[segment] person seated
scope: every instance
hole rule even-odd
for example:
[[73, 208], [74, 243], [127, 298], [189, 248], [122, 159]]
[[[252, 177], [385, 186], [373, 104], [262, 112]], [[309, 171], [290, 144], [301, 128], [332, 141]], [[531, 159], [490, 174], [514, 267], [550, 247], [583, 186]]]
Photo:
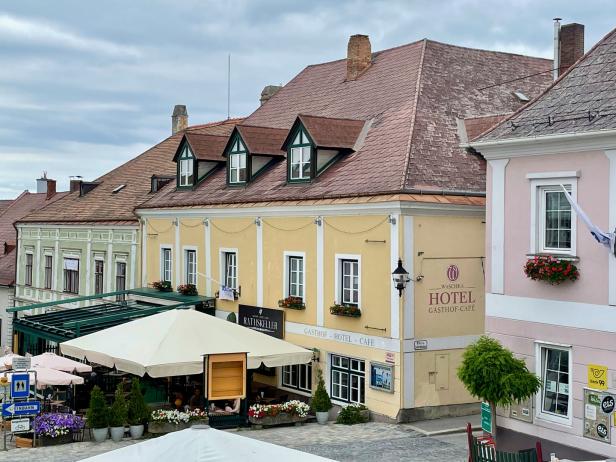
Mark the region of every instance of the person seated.
[[183, 409], [183, 401], [184, 403], [183, 394], [180, 392], [175, 392], [175, 398], [173, 402], [174, 405], [176, 410], [182, 411]]
[[189, 405], [191, 410], [197, 409], [204, 410], [206, 406], [206, 401], [199, 388], [195, 388], [193, 396], [191, 397], [189, 401]]

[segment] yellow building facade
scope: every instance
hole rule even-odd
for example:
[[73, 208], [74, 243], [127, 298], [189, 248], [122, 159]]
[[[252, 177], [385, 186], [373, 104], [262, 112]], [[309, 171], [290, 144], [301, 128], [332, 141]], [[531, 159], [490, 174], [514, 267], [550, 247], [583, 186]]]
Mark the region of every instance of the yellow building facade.
[[[216, 315], [226, 318], [241, 305], [283, 311], [283, 339], [316, 351], [311, 367], [298, 370], [294, 374], [311, 374], [302, 383], [280, 368], [270, 377], [255, 375], [254, 381], [271, 384], [293, 393], [309, 396], [316, 385], [316, 367], [323, 371], [327, 389], [336, 405], [362, 401], [373, 413], [401, 421], [430, 416], [472, 412], [474, 401], [455, 376], [463, 349], [484, 331], [483, 286], [483, 204], [475, 198], [457, 198], [397, 195], [366, 199], [317, 201], [245, 206], [138, 209], [143, 231], [143, 286], [170, 277], [173, 287], [186, 283], [196, 273], [196, 285], [200, 294], [216, 297], [227, 280], [225, 272], [227, 255], [234, 254], [237, 300], [216, 300]], [[330, 313], [330, 307], [342, 301], [344, 262], [352, 262], [357, 272], [357, 305], [361, 312], [359, 318]], [[278, 302], [289, 295], [291, 265], [296, 265], [294, 258], [301, 259], [300, 279], [305, 307], [300, 309], [281, 308]], [[393, 282], [391, 274], [400, 257], [411, 278], [401, 297]], [[301, 385], [292, 388], [284, 384], [290, 381]]]

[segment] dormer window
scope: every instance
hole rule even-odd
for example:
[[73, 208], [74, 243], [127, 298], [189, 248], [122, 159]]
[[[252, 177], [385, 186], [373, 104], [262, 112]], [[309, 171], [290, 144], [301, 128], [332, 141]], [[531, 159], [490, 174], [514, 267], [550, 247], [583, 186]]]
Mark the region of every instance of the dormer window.
[[194, 157], [191, 152], [187, 145], [185, 145], [179, 158], [179, 187], [193, 186], [194, 182]]
[[305, 133], [300, 128], [290, 148], [290, 160], [289, 164], [290, 168], [289, 177], [290, 181], [301, 181], [310, 180], [311, 176], [311, 161], [312, 145]]
[[247, 152], [245, 147], [241, 140], [238, 137], [235, 141], [231, 150], [229, 153], [229, 183], [234, 184], [241, 184], [247, 182], [247, 171], [246, 166]]

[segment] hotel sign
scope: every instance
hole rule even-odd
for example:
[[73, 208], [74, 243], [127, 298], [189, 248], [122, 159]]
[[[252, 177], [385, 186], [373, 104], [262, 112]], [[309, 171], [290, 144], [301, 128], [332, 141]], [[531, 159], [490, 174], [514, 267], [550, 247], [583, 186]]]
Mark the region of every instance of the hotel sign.
[[238, 323], [243, 326], [280, 339], [284, 339], [284, 311], [240, 304], [238, 316], [239, 318]]

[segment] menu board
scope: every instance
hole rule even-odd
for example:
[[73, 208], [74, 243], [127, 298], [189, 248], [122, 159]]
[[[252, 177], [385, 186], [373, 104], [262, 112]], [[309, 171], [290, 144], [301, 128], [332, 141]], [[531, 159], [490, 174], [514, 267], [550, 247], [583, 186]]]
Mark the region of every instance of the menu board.
[[615, 403], [614, 396], [608, 393], [602, 393], [595, 390], [588, 389], [584, 389], [584, 419], [583, 436], [592, 439], [607, 443], [611, 443], [611, 415], [614, 411]]

